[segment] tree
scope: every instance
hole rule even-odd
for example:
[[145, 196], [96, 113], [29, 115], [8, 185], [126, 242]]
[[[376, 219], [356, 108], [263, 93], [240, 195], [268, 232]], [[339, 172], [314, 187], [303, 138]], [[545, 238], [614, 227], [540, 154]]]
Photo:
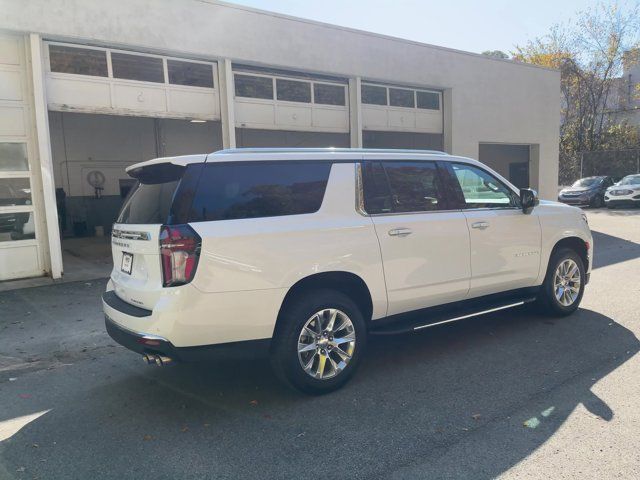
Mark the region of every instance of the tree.
[[500, 50], [486, 50], [488, 51], [483, 51], [482, 54], [483, 55], [500, 59], [509, 59], [509, 55], [506, 53]]
[[580, 152], [602, 150], [614, 145], [618, 148], [637, 147], [637, 135], [633, 129], [621, 124], [615, 113], [620, 86], [624, 53], [638, 49], [640, 37], [640, 18], [638, 6], [622, 10], [617, 3], [609, 4], [601, 3], [591, 10], [578, 13], [574, 24], [562, 24], [554, 26], [548, 34], [516, 48], [512, 55], [514, 60], [535, 64], [560, 70], [562, 99], [561, 112], [562, 118], [560, 136], [560, 182], [574, 179], [579, 173]]

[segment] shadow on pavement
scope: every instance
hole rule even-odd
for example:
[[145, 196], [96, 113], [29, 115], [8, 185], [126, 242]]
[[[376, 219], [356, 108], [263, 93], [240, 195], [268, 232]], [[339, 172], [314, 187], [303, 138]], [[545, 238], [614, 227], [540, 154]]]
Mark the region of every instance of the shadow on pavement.
[[598, 268], [634, 259], [640, 257], [640, 244], [618, 237], [592, 230], [595, 252], [593, 268]]
[[[638, 352], [640, 344], [632, 332], [599, 313], [583, 309], [567, 319], [549, 320], [522, 308], [428, 330], [418, 334], [372, 339], [364, 363], [355, 378], [342, 390], [323, 397], [305, 397], [282, 387], [275, 379], [265, 358], [233, 360], [221, 358], [215, 363], [160, 369], [144, 366], [137, 356], [120, 349], [106, 361], [108, 368], [93, 368], [75, 383], [78, 389], [60, 394], [51, 412], [25, 427], [6, 444], [1, 457], [14, 465], [26, 456], [33, 461], [31, 472], [48, 478], [299, 478], [306, 475], [333, 478], [494, 478], [528, 456], [552, 436], [580, 403], [600, 422], [610, 420], [616, 414], [590, 390], [593, 385]], [[32, 443], [49, 441], [57, 433], [55, 449], [29, 448]]]

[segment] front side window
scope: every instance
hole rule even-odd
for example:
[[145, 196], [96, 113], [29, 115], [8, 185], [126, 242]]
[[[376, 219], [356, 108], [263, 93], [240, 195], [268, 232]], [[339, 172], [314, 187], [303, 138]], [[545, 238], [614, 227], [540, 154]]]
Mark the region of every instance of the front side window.
[[272, 78], [241, 74], [234, 74], [235, 93], [236, 97], [266, 99], [273, 100], [273, 83]]
[[107, 77], [108, 73], [106, 51], [50, 44], [49, 47], [49, 54], [50, 68], [52, 72]]
[[164, 83], [164, 71], [163, 62], [161, 58], [115, 52], [111, 52], [111, 56], [113, 73], [114, 78], [160, 83]]
[[465, 204], [465, 208], [494, 208], [517, 207], [517, 201], [515, 193], [492, 175], [485, 171], [474, 166], [463, 164], [453, 164], [452, 167], [456, 179], [461, 189]]
[[365, 208], [366, 212], [370, 214], [391, 213], [406, 213], [436, 211], [444, 209], [444, 191], [442, 187], [437, 167], [434, 162], [416, 161], [389, 161], [385, 162], [366, 162], [363, 172], [363, 189]]
[[311, 84], [308, 82], [280, 79], [276, 79], [277, 99], [287, 101], [307, 103], [311, 103]]
[[306, 214], [316, 212], [321, 207], [331, 167], [329, 162], [306, 162], [260, 162], [208, 163], [205, 167], [191, 208], [190, 221], [205, 221], [226, 220]]

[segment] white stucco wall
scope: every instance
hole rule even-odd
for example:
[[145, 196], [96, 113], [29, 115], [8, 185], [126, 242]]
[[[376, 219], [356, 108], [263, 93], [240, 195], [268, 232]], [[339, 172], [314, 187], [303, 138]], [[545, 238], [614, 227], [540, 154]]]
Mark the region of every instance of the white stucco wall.
[[0, 29], [41, 33], [44, 38], [82, 42], [204, 59], [230, 58], [235, 61], [396, 83], [445, 89], [445, 144], [452, 153], [478, 158], [479, 142], [529, 143], [539, 145], [539, 170], [540, 192], [543, 197], [555, 198], [557, 181], [560, 80], [559, 72], [442, 48], [255, 10], [208, 0], [0, 0]]

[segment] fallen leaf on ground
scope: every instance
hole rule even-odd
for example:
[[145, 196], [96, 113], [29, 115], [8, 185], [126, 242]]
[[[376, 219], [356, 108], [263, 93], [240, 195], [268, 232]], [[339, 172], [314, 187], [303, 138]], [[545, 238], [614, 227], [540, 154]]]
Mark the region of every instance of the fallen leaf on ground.
[[183, 426], [181, 429], [182, 432], [187, 432], [189, 430], [187, 426]]
[[154, 438], [150, 435], [144, 435], [143, 440], [145, 441], [149, 441], [153, 439]]
[[249, 405], [256, 406], [257, 406], [259, 402], [257, 400], [253, 400], [249, 402], [251, 404]]

